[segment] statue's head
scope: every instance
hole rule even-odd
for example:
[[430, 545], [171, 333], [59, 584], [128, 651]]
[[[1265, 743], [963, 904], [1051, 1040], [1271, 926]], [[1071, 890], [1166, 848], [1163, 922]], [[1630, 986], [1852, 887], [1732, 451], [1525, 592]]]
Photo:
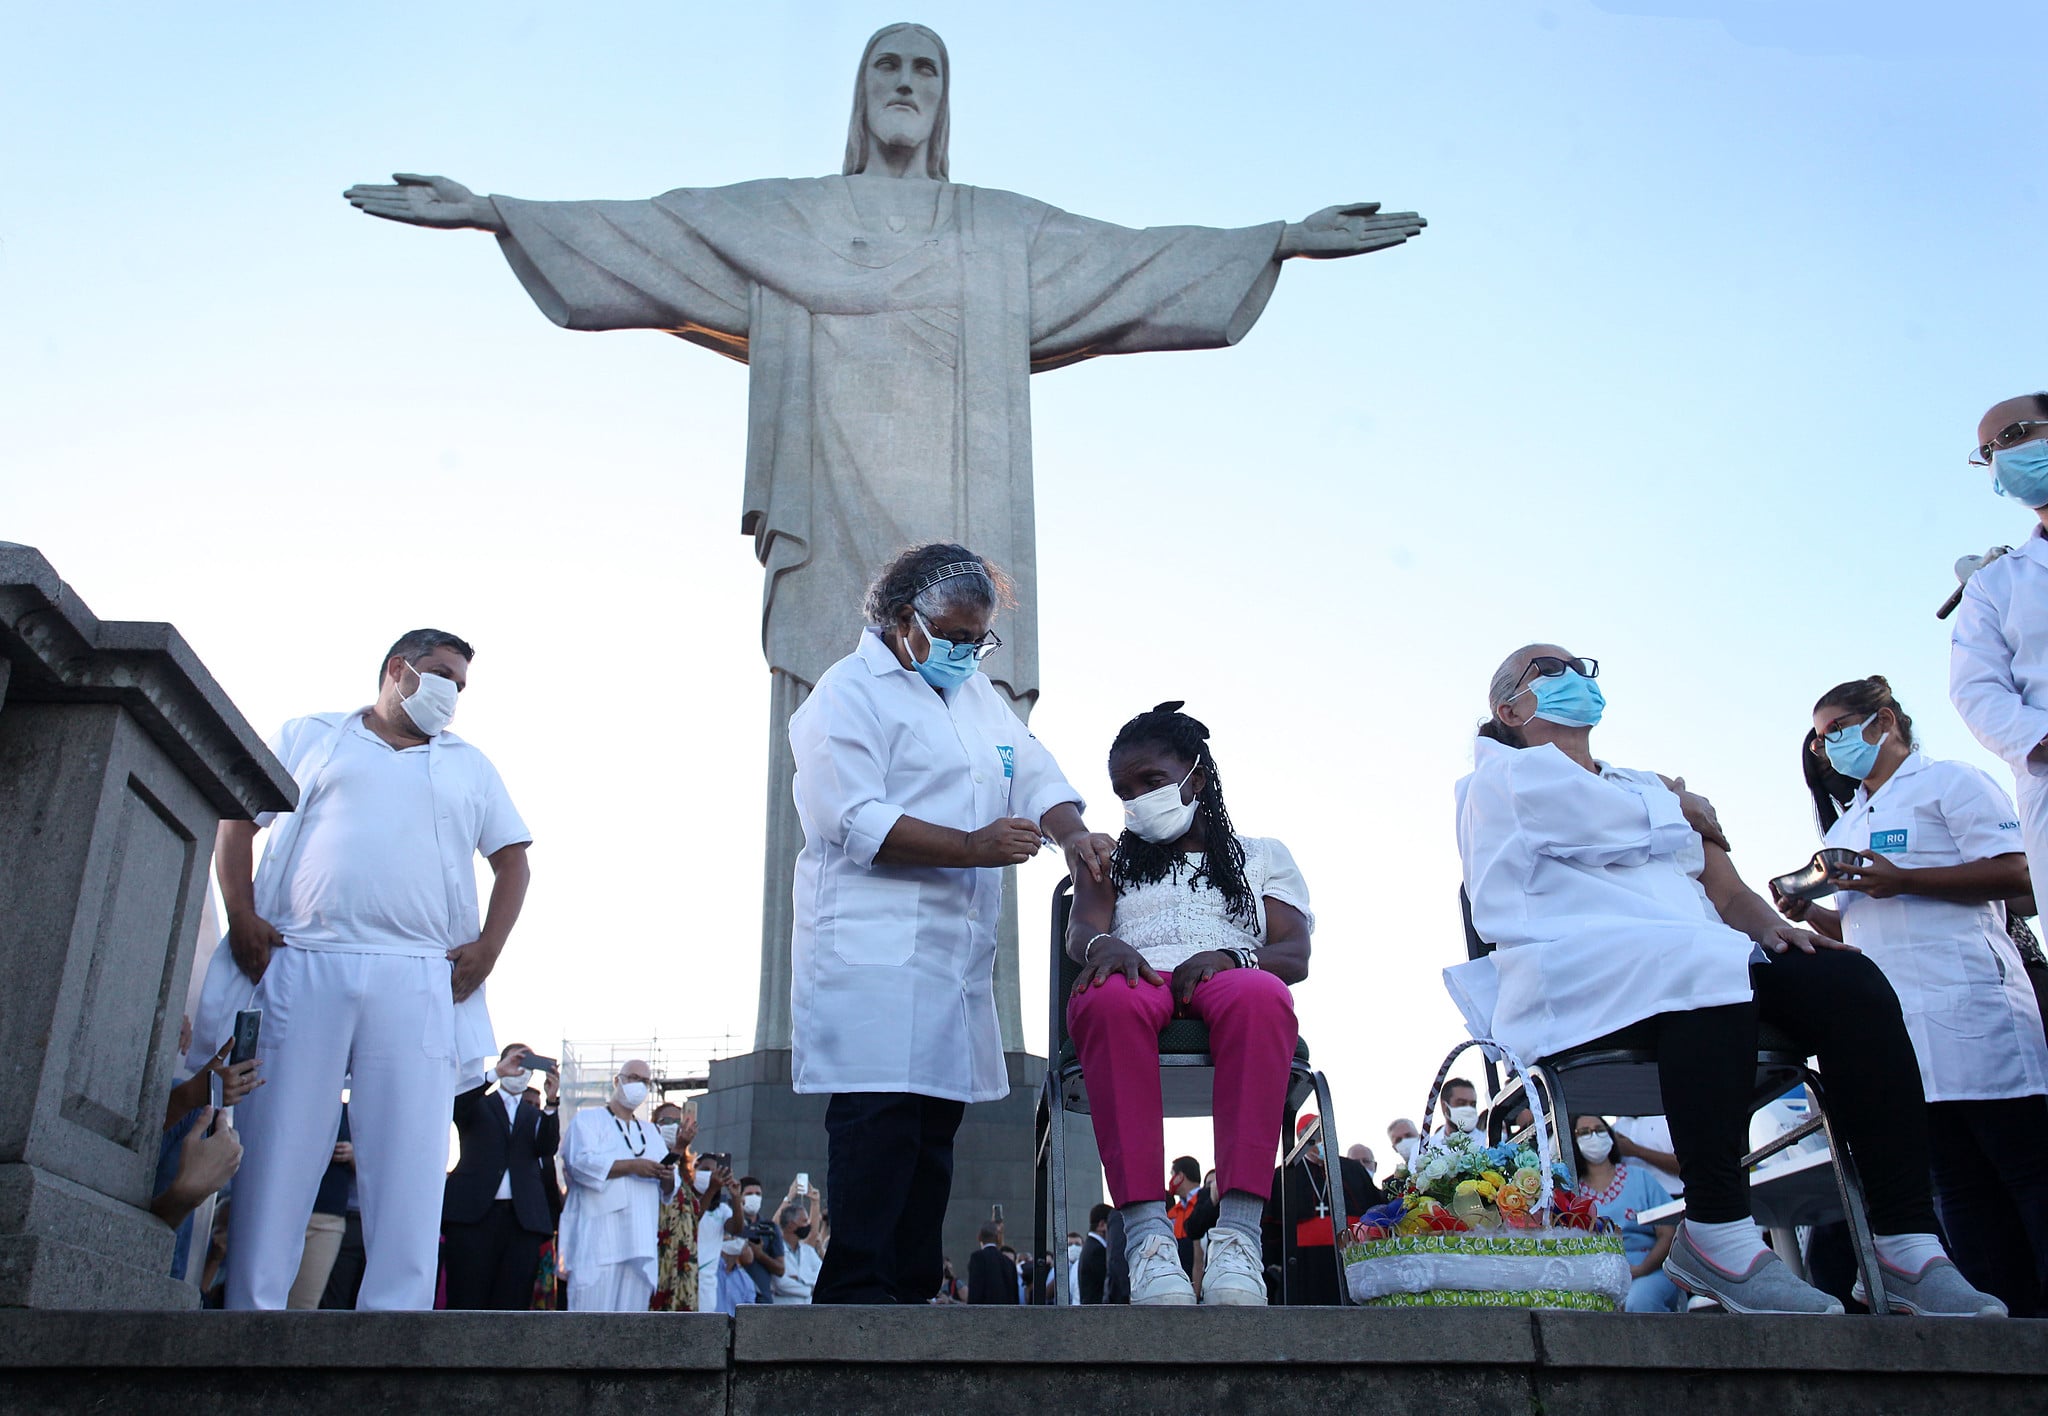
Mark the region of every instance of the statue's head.
[[865, 171], [874, 147], [925, 149], [925, 174], [940, 180], [947, 180], [950, 115], [950, 63], [944, 43], [932, 30], [920, 25], [899, 22], [882, 28], [866, 44], [856, 79], [843, 172], [847, 176]]

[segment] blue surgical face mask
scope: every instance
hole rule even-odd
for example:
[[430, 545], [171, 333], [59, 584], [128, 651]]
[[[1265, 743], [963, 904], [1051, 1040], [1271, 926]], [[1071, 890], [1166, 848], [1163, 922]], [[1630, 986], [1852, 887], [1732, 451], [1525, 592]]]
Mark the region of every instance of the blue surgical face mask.
[[2048, 441], [2034, 441], [2009, 449], [2000, 449], [1993, 453], [1993, 488], [2000, 494], [2035, 509], [2048, 505]]
[[952, 642], [937, 636], [922, 615], [912, 611], [929, 641], [928, 655], [924, 661], [916, 664], [917, 673], [930, 685], [941, 690], [963, 684], [978, 670], [979, 660], [971, 655], [956, 659], [950, 656], [956, 647]]
[[1863, 731], [1871, 720], [1867, 719], [1862, 723], [1840, 728], [1827, 734], [1823, 740], [1826, 756], [1835, 770], [1860, 782], [1868, 778], [1876, 766], [1881, 747], [1889, 737], [1889, 733], [1883, 734], [1874, 742], [1864, 740]]
[[1520, 692], [1533, 692], [1536, 703], [1534, 716], [1561, 725], [1591, 728], [1601, 721], [1605, 703], [1604, 696], [1597, 683], [1574, 670], [1568, 670], [1563, 675], [1539, 677]]

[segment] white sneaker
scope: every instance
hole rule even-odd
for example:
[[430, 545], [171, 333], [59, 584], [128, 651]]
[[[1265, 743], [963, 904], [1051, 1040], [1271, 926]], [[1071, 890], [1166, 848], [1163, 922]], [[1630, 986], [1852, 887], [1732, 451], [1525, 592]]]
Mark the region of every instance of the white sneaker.
[[1154, 1235], [1129, 1255], [1130, 1303], [1134, 1306], [1158, 1305], [1189, 1306], [1197, 1303], [1192, 1285], [1180, 1263], [1174, 1238]]
[[1268, 1295], [1260, 1246], [1252, 1237], [1235, 1228], [1219, 1225], [1210, 1230], [1203, 1240], [1204, 1266], [1203, 1303], [1212, 1306], [1267, 1306]]

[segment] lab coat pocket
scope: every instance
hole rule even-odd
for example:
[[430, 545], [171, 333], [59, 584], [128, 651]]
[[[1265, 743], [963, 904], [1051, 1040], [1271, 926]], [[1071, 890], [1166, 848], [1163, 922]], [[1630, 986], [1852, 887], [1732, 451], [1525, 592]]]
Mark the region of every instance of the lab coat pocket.
[[869, 966], [900, 966], [909, 961], [915, 951], [919, 920], [920, 883], [899, 875], [878, 873], [854, 874], [849, 872], [838, 879], [832, 918], [832, 947], [840, 959], [847, 964]]

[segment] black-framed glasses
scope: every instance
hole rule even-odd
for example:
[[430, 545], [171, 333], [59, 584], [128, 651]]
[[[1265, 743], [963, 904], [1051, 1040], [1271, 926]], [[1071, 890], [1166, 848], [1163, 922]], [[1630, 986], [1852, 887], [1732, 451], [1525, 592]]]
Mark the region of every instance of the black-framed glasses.
[[1845, 714], [1830, 721], [1823, 730], [1816, 734], [1808, 749], [1815, 755], [1826, 760], [1826, 748], [1829, 743], [1839, 746], [1847, 743], [1849, 732], [1853, 730], [1860, 736], [1861, 730], [1876, 716], [1876, 712]]
[[1001, 638], [992, 630], [986, 632], [976, 641], [964, 644], [946, 640], [935, 631], [929, 621], [920, 613], [912, 610], [928, 639], [935, 644], [943, 642], [950, 646], [944, 658], [953, 661], [962, 661], [971, 658], [977, 662], [985, 659], [1003, 644]]
[[1970, 464], [1976, 466], [1992, 466], [1995, 451], [2008, 450], [2028, 438], [2035, 429], [2048, 428], [2048, 420], [2024, 420], [2012, 423], [1997, 432], [1991, 441], [1978, 446], [1969, 457]]
[[1598, 661], [1591, 658], [1568, 659], [1556, 656], [1541, 655], [1533, 658], [1515, 683], [1515, 689], [1517, 693], [1534, 677], [1560, 677], [1569, 672], [1576, 672], [1589, 679], [1597, 679], [1599, 671]]

